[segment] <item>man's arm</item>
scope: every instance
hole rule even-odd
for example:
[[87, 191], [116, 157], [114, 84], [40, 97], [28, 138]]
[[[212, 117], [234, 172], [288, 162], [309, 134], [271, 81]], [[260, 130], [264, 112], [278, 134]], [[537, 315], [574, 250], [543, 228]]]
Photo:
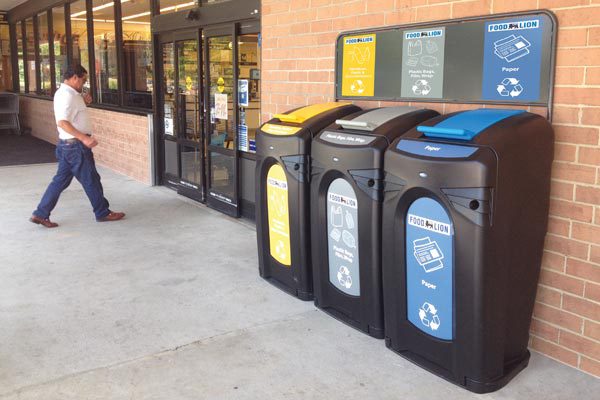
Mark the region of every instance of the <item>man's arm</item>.
[[95, 147], [98, 143], [96, 139], [81, 132], [74, 127], [69, 121], [65, 120], [61, 120], [57, 122], [57, 126], [63, 129], [64, 131], [73, 136], [84, 144], [86, 147], [91, 148]]

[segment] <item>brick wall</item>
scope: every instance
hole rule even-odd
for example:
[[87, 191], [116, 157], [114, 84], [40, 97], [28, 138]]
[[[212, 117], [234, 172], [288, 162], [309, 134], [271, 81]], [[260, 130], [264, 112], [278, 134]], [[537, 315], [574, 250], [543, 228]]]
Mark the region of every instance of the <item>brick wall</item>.
[[[262, 0], [262, 7], [262, 86], [262, 120], [266, 122], [273, 114], [295, 107], [334, 99], [334, 42], [339, 32], [348, 30], [544, 8], [554, 11], [559, 21], [554, 123], [556, 135], [555, 160], [553, 171], [550, 219], [536, 304], [531, 331], [531, 348], [596, 376], [600, 376], [600, 69], [600, 0], [492, 0], [468, 1], [422, 0]], [[443, 113], [476, 107], [434, 103], [424, 105]], [[374, 101], [359, 103], [367, 108], [394, 104]]]
[[[93, 126], [93, 133], [100, 144], [94, 148], [94, 153], [97, 163], [144, 183], [151, 184], [149, 160], [148, 121], [147, 117], [92, 108], [88, 108]], [[54, 118], [52, 101], [20, 96], [20, 116], [22, 125], [31, 129], [32, 135], [55, 144], [59, 136], [54, 123]]]

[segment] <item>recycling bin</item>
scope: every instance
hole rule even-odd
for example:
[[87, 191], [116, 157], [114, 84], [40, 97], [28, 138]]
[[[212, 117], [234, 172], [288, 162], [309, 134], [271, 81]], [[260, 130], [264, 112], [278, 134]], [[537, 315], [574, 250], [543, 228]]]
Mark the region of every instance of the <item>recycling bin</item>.
[[529, 363], [528, 336], [547, 225], [554, 134], [550, 123], [541, 116], [518, 110], [482, 109], [449, 114], [427, 121], [394, 142], [385, 156], [385, 188], [383, 208], [383, 281], [386, 345], [399, 354], [430, 371], [473, 392], [484, 393], [499, 389]]
[[361, 109], [349, 103], [333, 102], [307, 106], [279, 114], [261, 126], [256, 135], [257, 154], [255, 182], [256, 188], [256, 223], [260, 276], [281, 289], [303, 300], [312, 300], [313, 296], [310, 260], [309, 201], [309, 161], [311, 142], [314, 135], [337, 119]]
[[383, 154], [394, 139], [420, 123], [439, 114], [435, 111], [408, 107], [391, 107], [359, 112], [345, 117], [326, 129], [313, 140], [311, 160], [311, 196], [312, 258], [315, 305], [344, 322], [377, 338], [383, 338], [383, 321], [381, 275], [381, 206], [383, 191]]

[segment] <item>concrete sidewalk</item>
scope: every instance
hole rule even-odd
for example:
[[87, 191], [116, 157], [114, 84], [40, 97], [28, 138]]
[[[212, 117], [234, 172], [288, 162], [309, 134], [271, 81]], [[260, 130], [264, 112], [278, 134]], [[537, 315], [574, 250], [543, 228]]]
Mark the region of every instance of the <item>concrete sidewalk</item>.
[[[56, 168], [54, 164], [0, 168], [0, 399], [166, 399], [405, 399], [475, 399], [479, 397], [424, 371], [386, 349], [384, 343], [356, 331], [316, 310], [311, 303], [301, 302], [267, 284], [258, 275], [254, 226], [225, 216], [187, 200], [164, 188], [151, 188], [101, 168], [105, 190], [114, 210], [127, 212], [127, 220], [111, 223], [96, 223], [81, 186], [75, 181], [62, 197], [52, 218], [62, 226], [52, 231], [26, 222]], [[594, 398], [600, 391], [600, 380], [533, 352], [531, 365], [500, 391], [484, 396], [490, 399], [561, 399]]]

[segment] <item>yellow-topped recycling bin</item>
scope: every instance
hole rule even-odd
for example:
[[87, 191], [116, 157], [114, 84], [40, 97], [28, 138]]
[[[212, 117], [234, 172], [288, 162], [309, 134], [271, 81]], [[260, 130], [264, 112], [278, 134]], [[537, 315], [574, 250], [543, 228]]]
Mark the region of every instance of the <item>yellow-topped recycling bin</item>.
[[256, 220], [260, 275], [279, 288], [303, 300], [313, 299], [310, 245], [309, 209], [310, 149], [312, 138], [324, 128], [338, 119], [362, 109], [349, 103], [333, 102], [312, 105], [291, 110], [285, 113], [275, 115], [272, 119], [261, 126], [257, 133], [256, 192]]

